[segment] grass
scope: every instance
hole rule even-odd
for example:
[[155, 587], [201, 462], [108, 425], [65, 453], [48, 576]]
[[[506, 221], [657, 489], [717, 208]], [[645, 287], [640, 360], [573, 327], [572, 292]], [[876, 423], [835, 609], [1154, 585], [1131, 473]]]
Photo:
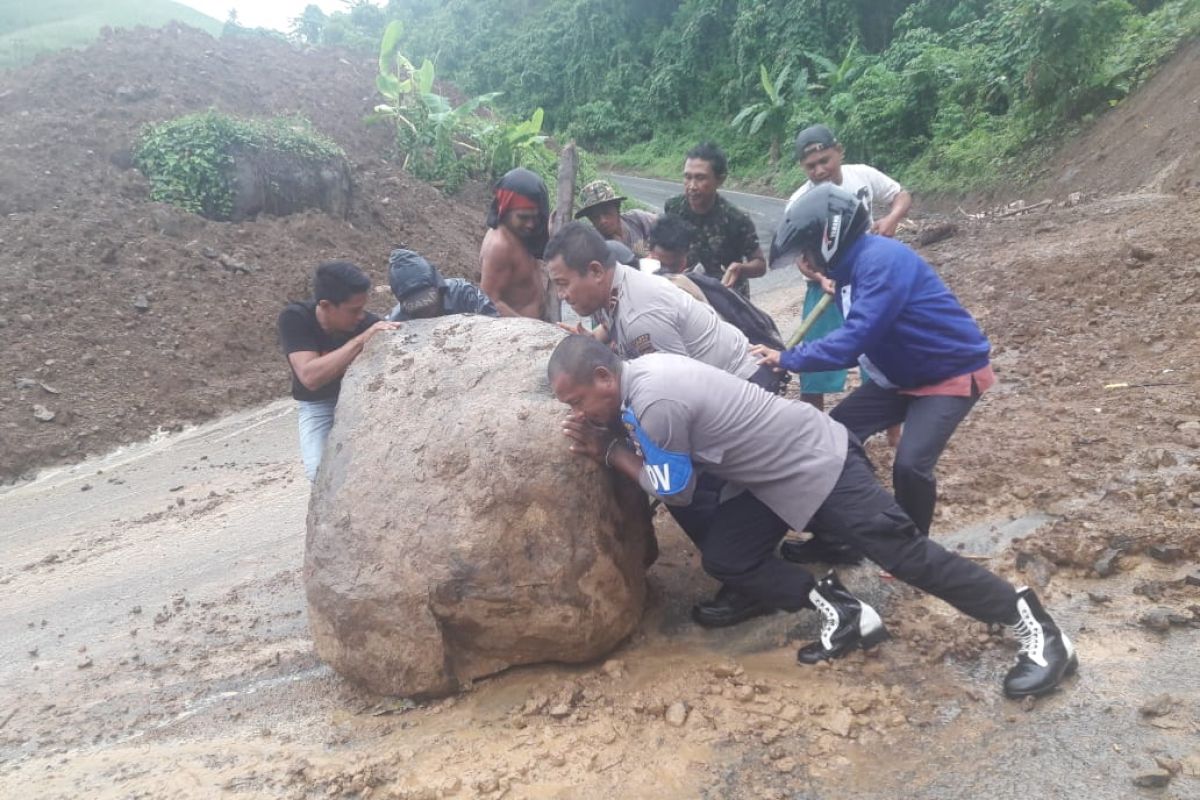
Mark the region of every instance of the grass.
[[199, 28], [217, 36], [224, 24], [200, 12], [170, 0], [29, 0], [0, 3], [0, 69], [16, 67], [29, 62], [39, 53], [86, 45], [95, 40], [103, 27], [161, 26], [174, 20]]

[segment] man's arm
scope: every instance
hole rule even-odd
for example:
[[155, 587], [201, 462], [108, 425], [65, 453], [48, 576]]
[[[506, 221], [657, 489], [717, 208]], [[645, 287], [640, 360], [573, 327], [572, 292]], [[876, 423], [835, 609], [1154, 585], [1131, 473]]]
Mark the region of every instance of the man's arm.
[[512, 260], [503, 248], [493, 244], [485, 245], [480, 254], [481, 281], [480, 288], [493, 302], [500, 316], [505, 317], [517, 317], [521, 315], [502, 299], [511, 283], [514, 271]]
[[[588, 457], [619, 472], [640, 485], [647, 493], [656, 495], [669, 505], [686, 505], [691, 502], [696, 482], [696, 472], [690, 461], [690, 449], [684, 410], [675, 401], [661, 400], [650, 405], [639, 422], [647, 436], [674, 455], [687, 455], [685, 474], [669, 474], [671, 464], [650, 464], [657, 474], [653, 477], [644, 459], [635, 452], [624, 435], [614, 435], [606, 429], [591, 424], [580, 415], [572, 414], [563, 423], [564, 434], [572, 440], [570, 451]], [[663, 493], [663, 488], [675, 489], [669, 493]]]
[[814, 342], [801, 344], [778, 355], [778, 365], [792, 372], [812, 372], [846, 368], [854, 365], [859, 356], [886, 335], [906, 304], [911, 287], [911, 281], [898, 279], [900, 271], [860, 260], [855, 270], [853, 303], [842, 327]]
[[446, 290], [448, 299], [454, 313], [471, 313], [489, 316], [498, 316], [498, 311], [494, 303], [488, 295], [477, 286], [464, 280], [457, 280], [447, 283]]
[[380, 330], [393, 330], [400, 327], [400, 323], [382, 320], [376, 322], [363, 332], [353, 337], [338, 349], [322, 355], [314, 351], [296, 351], [288, 353], [288, 360], [297, 378], [304, 387], [310, 391], [315, 391], [342, 376], [370, 339]]
[[744, 261], [731, 263], [723, 276], [722, 281], [725, 286], [730, 287], [742, 277], [749, 278], [760, 277], [766, 273], [766, 261], [760, 246]]
[[873, 227], [874, 232], [887, 237], [893, 237], [900, 221], [904, 219], [912, 205], [912, 195], [906, 190], [901, 189], [894, 199], [886, 216], [876, 221]]
[[739, 250], [742, 254], [742, 260], [734, 262], [726, 266], [726, 271], [722, 278], [723, 284], [730, 287], [742, 278], [751, 278], [763, 276], [766, 271], [766, 261], [759, 242], [752, 220], [742, 211], [739, 221], [737, 235], [740, 241]]
[[889, 214], [875, 221], [872, 227], [872, 232], [889, 237], [893, 237], [900, 222], [907, 214], [912, 204], [912, 196], [895, 180], [881, 171], [868, 165], [860, 165], [865, 172], [864, 177], [870, 184], [872, 195], [877, 201], [889, 204]]

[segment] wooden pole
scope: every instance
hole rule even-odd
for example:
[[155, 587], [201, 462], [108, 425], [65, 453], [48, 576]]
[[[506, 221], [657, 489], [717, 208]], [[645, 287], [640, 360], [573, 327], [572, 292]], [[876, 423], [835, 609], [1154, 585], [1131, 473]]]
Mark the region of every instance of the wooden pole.
[[563, 149], [560, 155], [559, 162], [557, 180], [556, 205], [550, 223], [550, 230], [551, 236], [572, 220], [576, 190], [576, 182], [578, 163], [575, 141], [571, 140]]
[[824, 294], [806, 318], [801, 323], [786, 343], [786, 348], [790, 349], [800, 343], [804, 336], [811, 328], [816, 321], [826, 310], [833, 303], [833, 296], [829, 294]]

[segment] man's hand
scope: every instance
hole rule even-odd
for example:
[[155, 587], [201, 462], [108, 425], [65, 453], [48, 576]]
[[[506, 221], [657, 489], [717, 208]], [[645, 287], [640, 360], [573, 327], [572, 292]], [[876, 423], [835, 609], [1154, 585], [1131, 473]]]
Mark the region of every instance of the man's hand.
[[727, 287], [732, 287], [738, 280], [742, 271], [746, 266], [745, 262], [732, 262], [726, 269], [722, 277], [722, 284]]
[[401, 327], [401, 323], [393, 321], [381, 320], [372, 325], [359, 336], [362, 345], [365, 346], [376, 333], [383, 330], [394, 330]]
[[836, 291], [836, 283], [828, 275], [818, 274], [815, 279], [819, 284], [824, 292], [829, 295], [834, 295]]
[[750, 349], [751, 355], [757, 358], [759, 366], [768, 366], [775, 369], [780, 369], [780, 351], [778, 351], [763, 345], [753, 345]]
[[911, 194], [905, 190], [901, 190], [893, 200], [888, 214], [872, 225], [872, 232], [888, 237], [894, 237], [899, 224], [903, 218], [904, 219], [912, 205], [913, 199]]
[[872, 226], [872, 232], [889, 238], [894, 237], [900, 219], [895, 219], [890, 215], [877, 220]]
[[603, 465], [607, 449], [615, 437], [608, 429], [594, 424], [587, 420], [582, 413], [575, 413], [568, 415], [563, 422], [563, 434], [573, 441], [568, 449], [573, 453], [587, 457]]
[[595, 329], [589, 330], [584, 328], [582, 322], [578, 323], [573, 327], [565, 323], [560, 322], [555, 324], [561, 329], [570, 334], [589, 335], [604, 345], [609, 343], [608, 330], [604, 325], [596, 325]]

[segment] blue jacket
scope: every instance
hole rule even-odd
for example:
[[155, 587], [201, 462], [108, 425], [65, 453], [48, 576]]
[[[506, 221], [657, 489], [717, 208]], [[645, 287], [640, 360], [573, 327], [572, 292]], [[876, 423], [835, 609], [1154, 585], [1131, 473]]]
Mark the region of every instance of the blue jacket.
[[785, 369], [797, 372], [814, 372], [847, 368], [856, 365], [863, 354], [888, 382], [901, 389], [919, 388], [972, 372], [989, 364], [990, 343], [970, 314], [966, 311], [929, 265], [911, 248], [890, 238], [866, 234], [850, 247], [830, 275], [837, 284], [836, 302], [849, 290], [851, 306], [843, 327], [811, 343], [803, 343], [781, 355], [780, 362]]
[[[449, 278], [441, 281], [442, 315], [461, 314], [476, 314], [495, 317], [499, 314], [491, 299], [476, 285], [463, 279]], [[387, 318], [392, 321], [408, 321], [408, 317], [398, 302]]]

